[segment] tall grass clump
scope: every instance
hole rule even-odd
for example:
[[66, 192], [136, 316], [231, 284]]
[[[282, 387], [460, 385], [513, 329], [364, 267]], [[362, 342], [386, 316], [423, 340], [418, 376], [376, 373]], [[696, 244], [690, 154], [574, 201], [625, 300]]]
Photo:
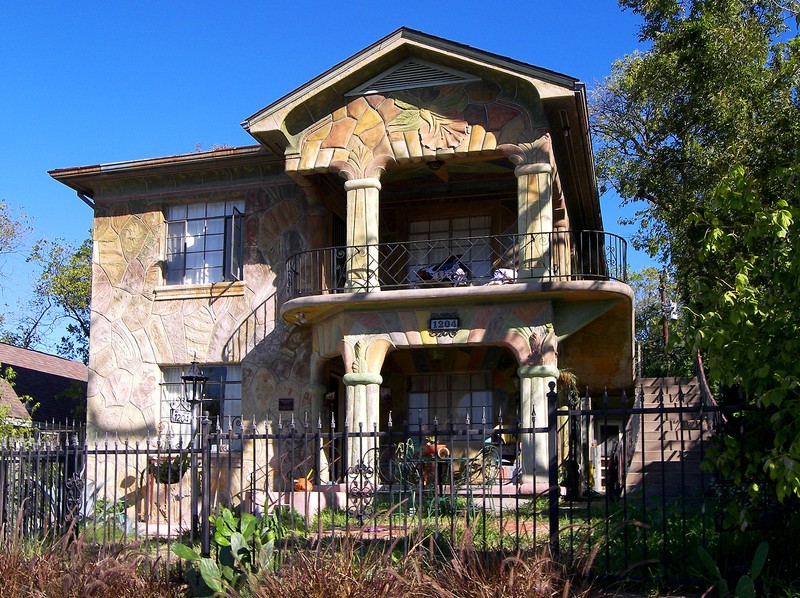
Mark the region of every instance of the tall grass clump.
[[307, 597], [333, 596], [366, 598], [376, 596], [397, 597], [517, 597], [588, 596], [590, 591], [587, 578], [569, 574], [565, 568], [548, 554], [546, 549], [510, 555], [477, 549], [467, 533], [458, 546], [445, 551], [435, 539], [420, 533], [404, 557], [398, 549], [399, 540], [365, 540], [363, 536], [343, 535], [319, 541], [315, 548], [287, 550], [279, 568], [263, 568], [248, 575], [247, 583], [236, 586], [225, 584], [220, 594], [234, 598], [264, 598], [278, 596]]
[[87, 598], [92, 597], [115, 598], [151, 598], [188, 596], [184, 586], [169, 579], [159, 558], [149, 557], [132, 544], [100, 547], [86, 541], [85, 537], [71, 529], [59, 539], [44, 541], [26, 540], [20, 531], [19, 517], [14, 529], [0, 529], [0, 597], [19, 598]]

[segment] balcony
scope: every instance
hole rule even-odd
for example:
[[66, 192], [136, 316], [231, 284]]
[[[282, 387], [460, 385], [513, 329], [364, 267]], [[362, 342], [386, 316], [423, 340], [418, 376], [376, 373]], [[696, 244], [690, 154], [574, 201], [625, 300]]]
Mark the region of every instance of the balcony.
[[626, 241], [617, 235], [601, 231], [554, 231], [554, 232], [420, 240], [316, 249], [296, 254], [287, 259], [287, 299], [327, 294], [371, 292], [375, 291], [497, 285], [519, 283], [593, 280], [627, 282]]

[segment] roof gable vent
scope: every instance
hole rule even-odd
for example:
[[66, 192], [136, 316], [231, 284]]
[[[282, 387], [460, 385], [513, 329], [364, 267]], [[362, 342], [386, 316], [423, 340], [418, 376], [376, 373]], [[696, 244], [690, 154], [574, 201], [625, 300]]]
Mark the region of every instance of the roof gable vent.
[[345, 96], [356, 96], [418, 88], [479, 81], [479, 78], [459, 71], [414, 58], [409, 58], [345, 94]]

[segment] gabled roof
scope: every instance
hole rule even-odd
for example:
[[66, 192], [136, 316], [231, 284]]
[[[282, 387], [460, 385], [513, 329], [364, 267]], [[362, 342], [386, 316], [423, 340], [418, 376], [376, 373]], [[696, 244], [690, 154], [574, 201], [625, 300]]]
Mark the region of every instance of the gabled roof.
[[81, 363], [60, 357], [33, 350], [18, 347], [4, 343], [0, 343], [0, 363], [4, 366], [20, 367], [84, 382], [88, 380], [88, 367]]
[[29, 420], [30, 416], [24, 405], [19, 399], [17, 394], [7, 380], [0, 378], [0, 407], [6, 406], [10, 408], [6, 417], [16, 419]]
[[0, 343], [0, 362], [3, 368], [10, 366], [16, 373], [13, 390], [16, 395], [28, 395], [40, 406], [33, 412], [33, 420], [48, 422], [68, 422], [84, 411], [88, 376], [88, 367], [81, 363], [40, 352]]
[[[287, 145], [306, 121], [311, 122], [325, 111], [334, 98], [345, 95], [386, 74], [409, 60], [443, 71], [453, 70], [463, 76], [492, 79], [506, 79], [519, 88], [529, 86], [532, 93], [543, 100], [573, 98], [576, 92], [582, 93], [582, 86], [575, 78], [408, 28], [400, 28], [259, 111], [242, 122], [242, 126], [260, 142], [276, 151]], [[299, 106], [303, 107], [302, 115], [292, 113]]]

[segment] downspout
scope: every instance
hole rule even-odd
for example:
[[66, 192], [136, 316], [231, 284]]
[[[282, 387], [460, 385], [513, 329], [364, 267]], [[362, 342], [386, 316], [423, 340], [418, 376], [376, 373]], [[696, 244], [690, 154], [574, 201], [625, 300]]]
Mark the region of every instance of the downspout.
[[77, 190], [77, 196], [87, 205], [94, 210], [95, 206], [94, 202], [88, 197], [81, 192]]

